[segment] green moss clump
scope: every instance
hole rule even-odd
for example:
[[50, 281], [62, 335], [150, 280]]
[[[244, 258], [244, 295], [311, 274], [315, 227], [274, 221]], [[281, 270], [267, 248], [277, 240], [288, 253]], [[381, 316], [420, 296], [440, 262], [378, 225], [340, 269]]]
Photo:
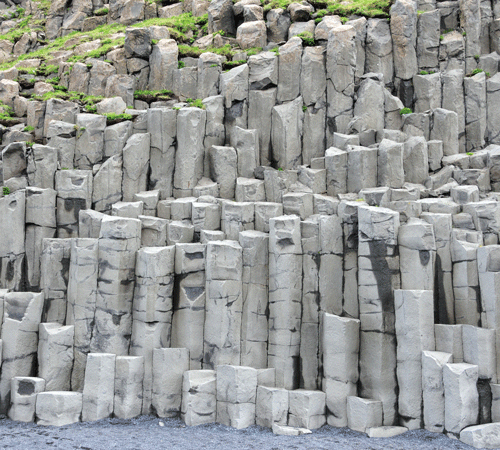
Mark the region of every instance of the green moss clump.
[[95, 11], [94, 14], [96, 16], [103, 16], [108, 14], [110, 8], [104, 7]]
[[202, 101], [202, 99], [194, 99], [187, 98], [186, 101], [188, 107], [194, 107], [202, 109], [204, 109], [206, 108]]
[[298, 37], [302, 39], [303, 45], [308, 46], [313, 46], [315, 45], [314, 34], [308, 31], [305, 31], [297, 35]]
[[410, 108], [406, 107], [400, 110], [400, 113], [401, 115], [410, 114], [412, 113], [412, 110]]
[[133, 120], [133, 115], [124, 113], [120, 114], [112, 113], [103, 114], [103, 116], [105, 116], [107, 120], [107, 125], [110, 125], [129, 120]]

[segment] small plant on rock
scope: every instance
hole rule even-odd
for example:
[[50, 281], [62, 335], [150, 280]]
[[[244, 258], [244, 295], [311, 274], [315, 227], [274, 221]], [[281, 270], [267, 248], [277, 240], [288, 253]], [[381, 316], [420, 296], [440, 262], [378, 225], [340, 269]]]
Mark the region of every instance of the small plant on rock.
[[4, 196], [6, 196], [10, 194], [10, 190], [9, 187], [5, 186], [3, 186], [2, 191]]
[[26, 132], [31, 132], [35, 130], [34, 126], [26, 126], [23, 131]]
[[110, 125], [114, 124], [128, 120], [132, 120], [133, 116], [130, 114], [122, 113], [124, 114], [108, 113], [107, 114], [103, 114], [107, 119], [107, 124]]
[[95, 11], [94, 15], [97, 16], [103, 16], [108, 14], [109, 10], [108, 8], [104, 7]]
[[313, 33], [306, 31], [303, 32], [297, 35], [299, 37], [302, 39], [303, 45], [308, 46], [314, 46], [315, 44], [314, 36]]
[[478, 74], [483, 72], [483, 70], [479, 68], [474, 69], [468, 76], [471, 77]]
[[406, 107], [400, 110], [400, 113], [401, 115], [410, 114], [412, 113], [412, 110], [410, 108]]
[[201, 99], [186, 99], [186, 103], [187, 102], [189, 107], [196, 107], [201, 109], [205, 109], [205, 105], [203, 103]]

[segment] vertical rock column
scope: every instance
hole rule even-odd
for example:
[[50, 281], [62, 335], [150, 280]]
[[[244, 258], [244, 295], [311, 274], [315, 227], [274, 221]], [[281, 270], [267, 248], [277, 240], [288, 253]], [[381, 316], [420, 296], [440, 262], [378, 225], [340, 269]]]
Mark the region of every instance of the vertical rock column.
[[[322, 46], [305, 47], [303, 51], [300, 75], [300, 86], [304, 104], [307, 108], [304, 115], [303, 142], [302, 162], [309, 165], [312, 157], [324, 157], [325, 145], [326, 93], [326, 71], [324, 50]], [[313, 84], [310, 80], [314, 80]]]
[[67, 305], [67, 291], [69, 275], [71, 248], [72, 239], [44, 239], [41, 257], [41, 273], [40, 288], [44, 295], [44, 311], [42, 320], [45, 322], [56, 322], [61, 324], [65, 324]]
[[26, 258], [27, 267], [26, 280], [26, 285], [29, 290], [35, 291], [39, 290], [40, 284], [40, 259], [42, 251], [42, 242], [44, 238], [51, 238], [55, 237], [56, 227], [56, 192], [52, 189], [42, 189], [34, 187], [30, 187], [26, 189]]
[[130, 202], [134, 200], [134, 195], [147, 189], [148, 183], [148, 174], [150, 166], [150, 133], [135, 133], [128, 139], [123, 151], [122, 191], [123, 201]]
[[463, 79], [464, 81], [464, 71], [460, 69], [456, 69], [452, 70], [449, 70], [442, 73], [442, 108], [447, 110], [457, 112], [459, 148], [460, 153], [465, 151], [465, 105]]
[[424, 213], [420, 217], [427, 222], [433, 225], [436, 247], [435, 271], [434, 292], [434, 305], [436, 322], [442, 324], [453, 324], [455, 319], [454, 310], [454, 302], [452, 272], [451, 247], [451, 241], [452, 219], [450, 214]]
[[92, 204], [93, 178], [91, 170], [61, 170], [56, 172], [55, 184], [57, 193], [57, 238], [65, 238], [78, 237], [79, 214], [80, 210], [90, 209]]
[[320, 385], [319, 325], [319, 298], [320, 238], [318, 218], [314, 215], [301, 223], [302, 263], [303, 278], [302, 281], [302, 316], [300, 332], [300, 387], [305, 389], [316, 390]]
[[397, 345], [397, 373], [399, 389], [398, 406], [402, 425], [412, 429], [420, 429], [422, 421], [422, 351], [435, 351], [434, 326], [433, 292], [429, 290], [396, 290], [394, 294], [395, 306]]
[[321, 331], [321, 317], [323, 312], [340, 315], [343, 311], [342, 304], [342, 270], [343, 236], [340, 218], [336, 216], [313, 216], [301, 223], [303, 259], [303, 284], [302, 307], [301, 340], [300, 345], [301, 377], [300, 386], [306, 389], [318, 389], [321, 385], [321, 354], [322, 350]]
[[358, 289], [358, 208], [359, 204], [355, 202], [342, 201], [339, 205], [338, 210], [338, 215], [341, 221], [341, 225], [343, 229], [343, 300], [343, 315], [354, 318], [359, 318]]
[[197, 185], [198, 181], [203, 177], [204, 167], [204, 142], [206, 119], [206, 111], [198, 108], [183, 108], [178, 111], [177, 120], [177, 148], [182, 151], [176, 152], [173, 192], [175, 198], [191, 196], [193, 188]]
[[135, 279], [136, 252], [140, 249], [141, 229], [141, 224], [139, 220], [108, 216], [102, 219], [98, 248], [99, 265], [95, 321], [95, 328], [92, 336], [91, 347], [91, 352], [109, 352], [118, 355], [128, 355], [130, 337], [132, 332], [132, 307]]
[[395, 328], [394, 289], [399, 289], [400, 284], [399, 263], [397, 240], [399, 225], [399, 213], [385, 208], [362, 206], [358, 208], [359, 214], [359, 248], [358, 252], [359, 278], [359, 301], [361, 326], [360, 345], [360, 369], [361, 397], [382, 401], [383, 409], [383, 425], [394, 425], [397, 417], [396, 344]]
[[12, 292], [5, 294], [2, 333], [2, 370], [0, 376], [0, 414], [6, 414], [10, 404], [11, 378], [19, 376], [31, 376], [36, 356], [38, 345], [38, 330], [41, 319], [43, 307], [43, 294]]
[[111, 416], [114, 407], [116, 354], [103, 353], [91, 353], [88, 355], [84, 381], [83, 398], [82, 421], [93, 421], [103, 419]]
[[248, 128], [258, 130], [259, 135], [260, 163], [265, 166], [270, 165], [271, 157], [271, 124], [267, 118], [271, 115], [272, 108], [276, 104], [278, 76], [278, 56], [272, 52], [260, 52], [259, 54], [251, 56], [248, 60], [249, 70], [249, 79], [248, 124]]
[[[436, 253], [436, 248], [434, 235], [434, 231], [432, 225], [419, 219], [411, 218], [407, 223], [399, 228], [398, 242], [399, 246], [401, 278], [401, 288], [407, 290], [415, 289], [424, 290], [434, 290], [434, 268]], [[432, 303], [430, 309], [434, 309]]]
[[269, 260], [269, 234], [258, 231], [249, 230], [240, 232], [239, 242], [243, 250], [243, 271], [242, 275], [243, 303], [241, 338], [241, 365], [258, 369], [267, 368], [268, 317], [267, 319], [269, 272], [268, 268]]
[[143, 404], [142, 409], [143, 414], [149, 414], [151, 410], [152, 381], [153, 371], [153, 349], [171, 346], [171, 329], [173, 305], [174, 275], [174, 266], [175, 246], [168, 247], [147, 247], [140, 249], [137, 253], [135, 273], [136, 277], [132, 315], [133, 321], [130, 354], [136, 356], [144, 356]]
[[426, 430], [434, 432], [442, 433], [444, 429], [445, 413], [444, 382], [443, 384], [443, 366], [453, 362], [453, 356], [449, 353], [429, 351], [422, 351], [422, 379], [423, 403], [423, 424]]
[[407, 108], [412, 106], [413, 96], [412, 78], [416, 74], [418, 69], [416, 49], [417, 31], [417, 7], [416, 3], [410, 0], [397, 0], [392, 6], [390, 12], [390, 24], [393, 46], [394, 66], [398, 96]]
[[477, 253], [477, 258], [479, 282], [481, 297], [482, 314], [481, 315], [481, 322], [482, 328], [496, 329], [496, 371], [497, 379], [500, 375], [500, 330], [500, 268], [500, 246], [496, 245], [491, 245], [478, 248]]
[[484, 146], [487, 122], [486, 113], [486, 77], [484, 71], [473, 76], [464, 78], [465, 108], [466, 151], [468, 152], [480, 149]]
[[481, 55], [481, 43], [480, 39], [481, 31], [481, 18], [480, 0], [459, 0], [460, 16], [460, 27], [464, 30], [465, 40], [465, 63], [466, 73], [470, 73], [477, 67], [477, 63], [475, 59], [476, 55]]
[[189, 351], [184, 348], [158, 348], [153, 351], [153, 373], [152, 396], [152, 406], [155, 413], [160, 417], [177, 417], [181, 411], [181, 406], [183, 375], [189, 368]]
[[359, 355], [359, 329], [360, 321], [356, 319], [350, 319], [326, 313], [322, 315], [322, 339], [323, 373], [322, 388], [326, 395], [327, 419], [328, 424], [335, 427], [347, 427], [347, 397], [357, 396], [357, 384], [359, 377], [358, 363]]
[[137, 416], [141, 414], [143, 402], [144, 357], [140, 356], [117, 356], [115, 362], [114, 399], [114, 416], [118, 418], [129, 419]]
[[204, 330], [204, 344], [203, 367], [207, 369], [214, 369], [220, 364], [240, 365], [241, 326], [243, 301], [242, 286], [243, 265], [242, 260], [242, 248], [236, 241], [212, 241], [207, 244], [206, 253], [206, 312]]
[[190, 370], [201, 369], [203, 357], [203, 334], [205, 318], [206, 289], [205, 270], [205, 255], [206, 245], [197, 243], [183, 243], [176, 244], [175, 263], [175, 281], [173, 305], [174, 309], [172, 321], [172, 338], [171, 343], [173, 348], [188, 348], [190, 360], [189, 366]]
[[472, 232], [464, 230], [454, 230], [452, 234], [451, 251], [453, 266], [453, 286], [455, 301], [455, 323], [460, 324], [466, 324], [478, 326], [480, 322], [480, 297], [478, 273], [477, 260], [477, 250], [483, 242], [482, 233]]
[[66, 325], [74, 325], [74, 360], [71, 378], [71, 390], [81, 392], [83, 388], [87, 355], [90, 351], [91, 336], [93, 335], [96, 304], [98, 268], [98, 239], [91, 239], [80, 238], [72, 240], [71, 246], [71, 256], [69, 270], [69, 278], [67, 292], [67, 304]]
[[443, 377], [445, 392], [445, 430], [456, 435], [464, 428], [477, 423], [479, 402], [478, 397], [477, 385], [478, 377], [478, 366], [464, 363], [446, 364], [443, 369]]
[[0, 216], [2, 219], [0, 226], [0, 287], [17, 291], [21, 289], [23, 281], [23, 265], [25, 257], [25, 192], [21, 190], [7, 196], [0, 198]]
[[300, 336], [302, 309], [302, 253], [300, 223], [299, 217], [294, 215], [271, 218], [269, 222], [270, 230], [269, 253], [269, 327], [268, 366], [276, 369], [276, 386], [288, 389], [295, 389], [299, 387], [300, 377]]
[[64, 326], [57, 323], [41, 323], [39, 327], [38, 362], [38, 376], [46, 381], [45, 391], [70, 391], [71, 372], [73, 365], [74, 354], [73, 350], [74, 334], [74, 325]]
[[151, 138], [150, 165], [151, 171], [149, 178], [149, 188], [160, 190], [160, 199], [165, 199], [172, 196], [172, 187], [175, 162], [175, 147], [177, 132], [177, 111], [172, 109], [162, 108], [149, 108], [147, 112], [148, 133], [150, 134]]
[[356, 67], [356, 45], [355, 41], [356, 31], [354, 27], [348, 25], [344, 25], [333, 28], [330, 32], [327, 47], [326, 67], [327, 69], [327, 146], [333, 145], [333, 132], [346, 133], [348, 125], [353, 116], [354, 79]]

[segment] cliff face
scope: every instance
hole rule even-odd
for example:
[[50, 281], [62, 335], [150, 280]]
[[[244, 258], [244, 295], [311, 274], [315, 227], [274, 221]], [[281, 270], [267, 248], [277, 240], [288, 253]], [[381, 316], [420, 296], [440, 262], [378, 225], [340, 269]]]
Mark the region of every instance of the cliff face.
[[497, 378], [500, 374], [500, 343], [497, 338], [499, 298], [500, 164], [500, 5], [486, 1], [415, 2], [398, 0], [393, 4], [323, 4], [212, 0], [162, 5], [134, 1], [25, 3], [4, 9], [9, 18], [2, 22], [0, 81], [3, 195], [0, 199], [0, 362], [0, 411], [15, 420], [61, 425], [80, 420], [155, 414], [161, 417], [181, 416], [189, 426], [214, 421], [240, 428], [256, 423], [280, 433], [302, 433], [295, 428], [347, 427], [376, 436], [419, 428], [451, 433], [480, 446], [493, 437], [497, 425], [470, 427], [500, 421]]

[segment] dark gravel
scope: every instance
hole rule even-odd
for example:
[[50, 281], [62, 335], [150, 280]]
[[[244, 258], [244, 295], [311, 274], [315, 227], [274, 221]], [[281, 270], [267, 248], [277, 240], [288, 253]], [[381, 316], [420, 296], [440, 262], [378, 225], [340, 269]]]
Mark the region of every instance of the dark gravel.
[[[192, 450], [207, 449], [234, 450], [238, 449], [275, 450], [291, 449], [310, 450], [326, 449], [331, 450], [351, 450], [355, 449], [372, 450], [436, 450], [473, 449], [459, 441], [450, 439], [444, 435], [431, 433], [423, 430], [412, 431], [396, 437], [385, 439], [369, 438], [365, 435], [345, 428], [338, 429], [327, 426], [315, 431], [311, 434], [297, 437], [275, 436], [269, 429], [253, 426], [244, 430], [238, 430], [217, 424], [204, 425], [195, 427], [186, 427], [180, 419], [160, 419], [150, 416], [143, 416], [132, 420], [107, 419], [96, 422], [79, 423], [62, 427], [43, 427], [32, 423], [26, 424], [4, 419], [0, 419], [0, 449], [32, 450], [36, 449], [133, 450], [152, 450], [173, 449]], [[160, 426], [161, 421], [165, 426]]]

